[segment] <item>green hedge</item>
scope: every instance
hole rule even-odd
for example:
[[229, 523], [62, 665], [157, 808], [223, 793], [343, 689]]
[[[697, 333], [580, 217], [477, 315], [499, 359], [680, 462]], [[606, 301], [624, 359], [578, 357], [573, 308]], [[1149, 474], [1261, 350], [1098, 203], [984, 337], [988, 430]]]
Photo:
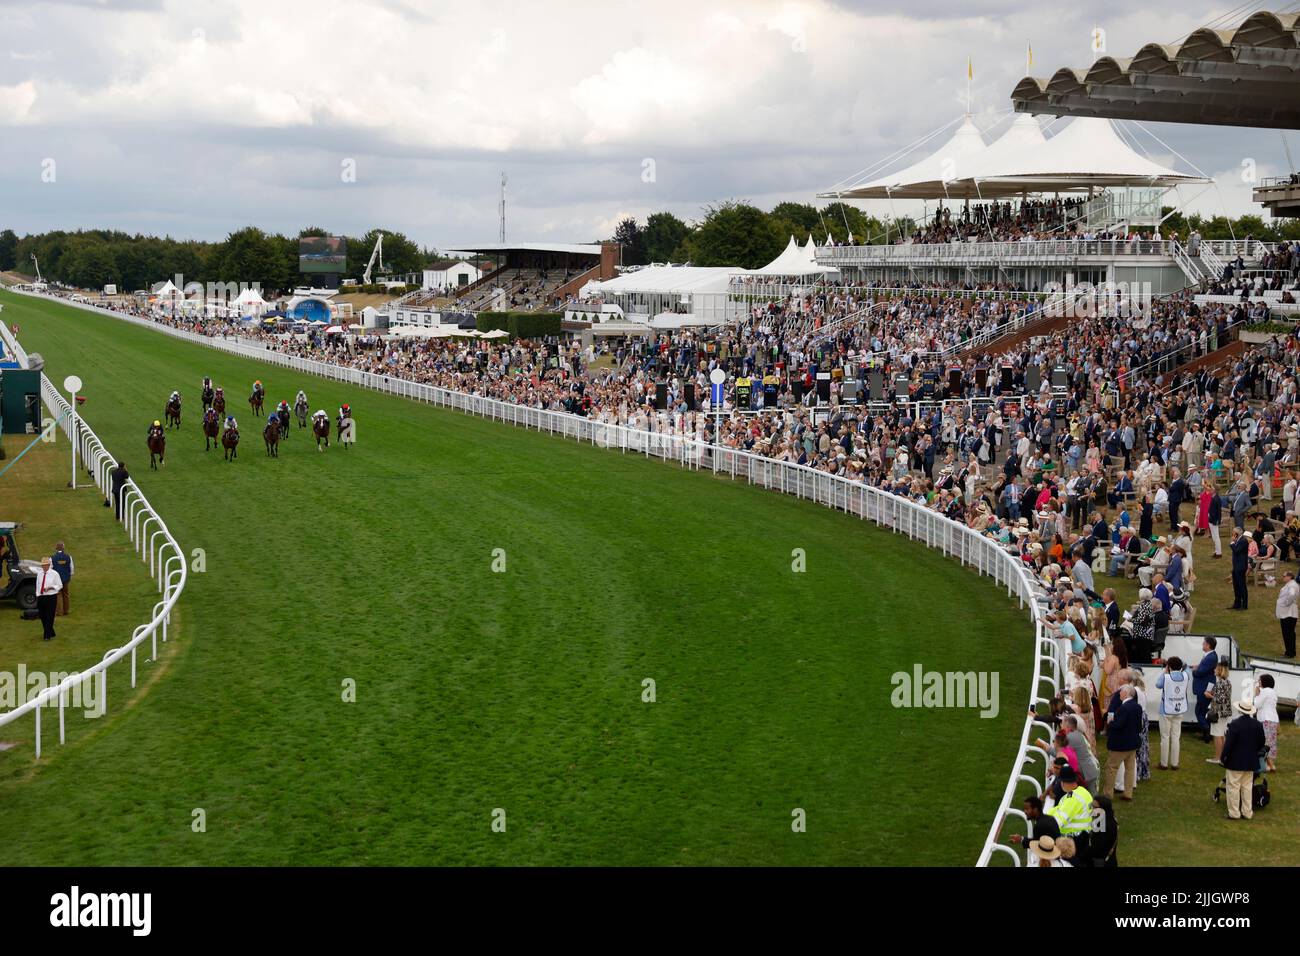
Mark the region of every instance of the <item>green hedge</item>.
[[507, 331], [512, 338], [526, 338], [530, 339], [548, 336], [558, 336], [561, 332], [562, 315], [557, 313], [501, 312], [482, 312], [476, 318], [476, 328], [481, 332], [496, 330]]

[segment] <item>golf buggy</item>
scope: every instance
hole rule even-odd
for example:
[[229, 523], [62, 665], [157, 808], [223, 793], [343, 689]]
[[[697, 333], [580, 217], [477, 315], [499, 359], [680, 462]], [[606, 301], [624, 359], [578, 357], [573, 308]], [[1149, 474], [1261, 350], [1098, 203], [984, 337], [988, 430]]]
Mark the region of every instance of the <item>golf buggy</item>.
[[25, 616], [32, 616], [36, 607], [36, 579], [39, 566], [34, 562], [21, 560], [15, 541], [15, 531], [22, 526], [13, 522], [0, 521], [0, 572], [5, 577], [0, 587], [0, 599], [14, 599]]

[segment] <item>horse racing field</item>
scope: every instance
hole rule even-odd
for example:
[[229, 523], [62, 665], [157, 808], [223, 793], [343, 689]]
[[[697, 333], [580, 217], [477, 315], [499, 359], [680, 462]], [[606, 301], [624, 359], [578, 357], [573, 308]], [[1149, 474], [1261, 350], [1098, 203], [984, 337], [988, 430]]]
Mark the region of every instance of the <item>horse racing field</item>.
[[[112, 670], [107, 718], [70, 723], [69, 744], [59, 747], [48, 715], [42, 761], [33, 761], [30, 717], [0, 730], [19, 745], [0, 754], [0, 864], [522, 864], [973, 864], [1006, 782], [1028, 697], [1029, 619], [989, 581], [911, 542], [816, 505], [696, 472], [298, 375], [57, 304], [0, 293], [4, 314], [56, 384], [72, 372], [85, 379], [84, 417], [135, 476], [186, 552], [203, 549], [206, 569], [192, 572], [161, 665], [141, 663], [143, 691], [128, 697], [121, 664]], [[359, 444], [318, 453], [297, 425], [277, 460], [268, 460], [244, 399], [258, 377], [274, 403], [305, 387], [314, 410], [352, 403]], [[989, 720], [973, 709], [894, 709], [891, 674], [924, 670], [999, 672], [1000, 712]], [[203, 375], [224, 386], [245, 435], [235, 464], [205, 451], [196, 410]], [[183, 430], [169, 433], [166, 468], [149, 472], [144, 433], [174, 387], [185, 397]], [[10, 605], [0, 610], [0, 669], [12, 670], [41, 641]], [[146, 621], [149, 600], [125, 587], [108, 628], [86, 646], [106, 649], [126, 641], [119, 620]], [[82, 522], [112, 520], [91, 496], [67, 493]], [[24, 499], [3, 478], [5, 519], [23, 520]], [[65, 626], [82, 641], [95, 622], [75, 613]], [[964, 813], [940, 812], [939, 795], [960, 795]], [[792, 570], [793, 549], [805, 550], [806, 572]], [[792, 829], [795, 809], [806, 812], [806, 832]], [[495, 810], [504, 810], [505, 832], [493, 831]], [[504, 551], [505, 571], [493, 571], [495, 549]], [[643, 701], [645, 679], [654, 680], [654, 702]]]

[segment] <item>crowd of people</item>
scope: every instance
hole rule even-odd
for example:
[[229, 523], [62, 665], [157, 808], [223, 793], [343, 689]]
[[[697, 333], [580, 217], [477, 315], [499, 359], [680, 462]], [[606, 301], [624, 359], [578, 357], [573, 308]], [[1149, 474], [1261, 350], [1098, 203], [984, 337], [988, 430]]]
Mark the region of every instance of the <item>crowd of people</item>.
[[[1078, 860], [1113, 862], [1113, 846], [1078, 838], [1084, 807], [1113, 819], [1112, 792], [1127, 800], [1148, 772], [1145, 695], [1165, 690], [1145, 687], [1136, 665], [1161, 660], [1166, 635], [1191, 624], [1195, 583], [1207, 562], [1230, 558], [1237, 606], [1246, 607], [1246, 577], [1251, 568], [1300, 560], [1297, 474], [1300, 470], [1300, 404], [1296, 373], [1300, 337], [1280, 336], [1220, 367], [1185, 375], [1162, 364], [1162, 357], [1212, 353], [1247, 316], [1242, 305], [1199, 307], [1189, 299], [1171, 299], [1140, 310], [1072, 319], [1064, 330], [1025, 342], [997, 358], [1013, 365], [1013, 388], [992, 387], [982, 401], [861, 403], [848, 400], [871, 370], [926, 369], [927, 354], [966, 324], [996, 321], [1019, 306], [1015, 301], [906, 290], [877, 301], [873, 319], [824, 333], [830, 322], [803, 328], [777, 322], [789, 301], [757, 310], [749, 322], [713, 331], [686, 329], [620, 342], [445, 339], [394, 342], [381, 336], [292, 336], [215, 321], [150, 314], [151, 319], [211, 335], [240, 336], [281, 352], [535, 408], [555, 410], [644, 431], [674, 434], [805, 466], [905, 498], [987, 535], [1022, 562], [1041, 588], [1066, 683], [1053, 707], [1052, 777], [1048, 802], [1033, 813], [1070, 817], [1059, 829]], [[1224, 709], [1201, 662], [1190, 687], [1198, 718]], [[1031, 366], [1067, 368], [1066, 383], [1024, 393], [1025, 372]], [[708, 374], [716, 367], [728, 372], [728, 399], [721, 417], [708, 407]], [[1138, 600], [1122, 611], [1105, 576], [1139, 578]], [[1285, 572], [1291, 610], [1282, 620], [1284, 653], [1294, 657], [1295, 605], [1300, 589]], [[865, 300], [848, 293], [819, 304], [825, 317], [862, 309]], [[1096, 742], [1107, 736], [1111, 763], [1101, 795], [1091, 798], [1100, 781]], [[1066, 843], [1055, 858], [1039, 833], [1031, 849], [1037, 860], [1068, 859]], [[830, 373], [829, 402], [808, 403], [823, 372]], [[1171, 736], [1159, 763], [1177, 767], [1177, 745]], [[1261, 715], [1273, 760], [1277, 733]], [[1167, 661], [1168, 684], [1181, 684], [1175, 661]]]

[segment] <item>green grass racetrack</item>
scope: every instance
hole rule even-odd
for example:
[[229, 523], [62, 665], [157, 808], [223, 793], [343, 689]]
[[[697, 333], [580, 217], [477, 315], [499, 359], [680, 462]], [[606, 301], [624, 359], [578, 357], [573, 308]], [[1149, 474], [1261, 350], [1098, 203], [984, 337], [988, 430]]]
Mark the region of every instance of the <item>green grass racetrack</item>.
[[[74, 371], [85, 380], [85, 419], [131, 470], [184, 549], [206, 550], [206, 572], [190, 574], [169, 671], [132, 708], [112, 710], [97, 731], [60, 748], [47, 723], [45, 756], [32, 774], [30, 745], [0, 754], [0, 864], [176, 865], [180, 864], [811, 865], [974, 864], [1006, 783], [1027, 700], [1032, 647], [1028, 617], [991, 582], [916, 544], [822, 507], [709, 475], [346, 387], [234, 357], [80, 310], [2, 292], [3, 321], [20, 323], [25, 348], [42, 354], [55, 384]], [[353, 404], [359, 444], [318, 454], [297, 424], [278, 461], [268, 460], [244, 398], [260, 377], [272, 403], [306, 388], [313, 408]], [[920, 663], [930, 671], [998, 671], [1001, 713], [990, 720], [971, 710], [893, 709], [890, 676]], [[204, 451], [196, 412], [202, 376], [224, 385], [245, 433], [236, 464]], [[185, 396], [184, 430], [169, 434], [166, 470], [149, 472], [144, 433], [174, 387]], [[12, 606], [0, 612], [0, 668], [13, 668], [38, 632], [14, 625]], [[33, 722], [25, 717], [0, 737], [30, 741]], [[793, 809], [807, 811], [806, 833], [791, 832]], [[791, 571], [794, 548], [806, 550], [807, 572]], [[656, 681], [657, 702], [642, 702], [643, 679]], [[506, 573], [492, 572], [493, 549], [505, 549]], [[206, 833], [191, 830], [194, 809], [206, 811]], [[356, 680], [356, 703], [341, 700], [346, 678]], [[494, 809], [505, 809], [506, 832], [492, 832]], [[105, 649], [126, 638], [105, 633]], [[939, 810], [956, 798], [964, 812]]]

